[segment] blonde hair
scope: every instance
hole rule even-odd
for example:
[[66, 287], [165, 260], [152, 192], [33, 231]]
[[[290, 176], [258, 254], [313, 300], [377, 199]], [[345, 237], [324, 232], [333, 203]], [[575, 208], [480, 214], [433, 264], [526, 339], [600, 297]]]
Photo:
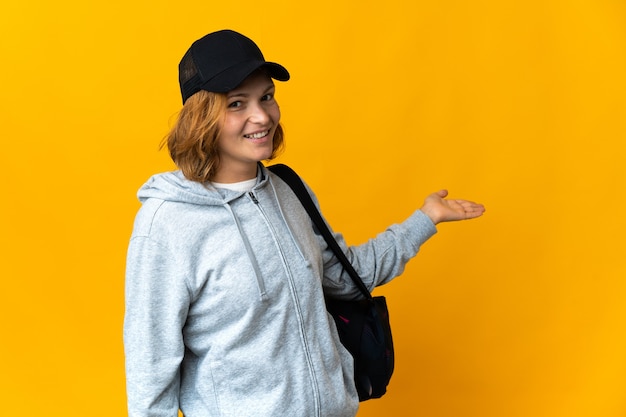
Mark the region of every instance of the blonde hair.
[[[224, 116], [227, 104], [226, 94], [210, 92], [201, 90], [187, 99], [174, 126], [162, 142], [161, 147], [167, 145], [171, 158], [187, 179], [199, 182], [207, 182], [213, 178], [219, 165], [218, 140], [220, 133], [220, 123]], [[284, 131], [279, 122], [273, 140], [273, 152], [269, 159], [274, 159], [282, 149], [284, 140]]]

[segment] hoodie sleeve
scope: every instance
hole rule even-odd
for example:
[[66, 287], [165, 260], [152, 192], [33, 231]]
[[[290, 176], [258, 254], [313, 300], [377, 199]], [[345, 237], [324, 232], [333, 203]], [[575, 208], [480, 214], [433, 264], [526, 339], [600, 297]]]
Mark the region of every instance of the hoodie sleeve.
[[[377, 286], [388, 282], [402, 273], [406, 265], [418, 252], [422, 244], [436, 233], [436, 227], [428, 217], [418, 209], [404, 222], [392, 225], [372, 239], [360, 245], [348, 246], [340, 233], [333, 233], [339, 245], [343, 250], [347, 257], [370, 291]], [[343, 267], [320, 235], [321, 243], [324, 248], [324, 285], [326, 293], [343, 298], [351, 298], [358, 297], [360, 293]]]
[[128, 251], [126, 273], [124, 335], [126, 374], [129, 417], [177, 417], [179, 405], [180, 368], [184, 353], [182, 330], [185, 323], [190, 301], [190, 295], [180, 268], [176, 264], [176, 259], [167, 248], [145, 236], [136, 236], [131, 239]]

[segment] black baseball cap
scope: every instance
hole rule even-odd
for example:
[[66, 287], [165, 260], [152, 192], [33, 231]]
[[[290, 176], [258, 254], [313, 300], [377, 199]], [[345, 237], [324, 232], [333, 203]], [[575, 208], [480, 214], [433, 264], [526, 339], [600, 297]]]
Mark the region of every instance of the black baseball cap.
[[231, 91], [244, 81], [251, 73], [260, 68], [264, 68], [271, 78], [281, 81], [287, 81], [290, 77], [289, 73], [282, 65], [272, 62], [267, 62], [258, 46], [250, 38], [231, 30], [222, 30], [209, 34], [194, 42], [183, 57], [179, 65], [179, 80], [183, 103], [191, 96], [201, 90], [220, 93]]

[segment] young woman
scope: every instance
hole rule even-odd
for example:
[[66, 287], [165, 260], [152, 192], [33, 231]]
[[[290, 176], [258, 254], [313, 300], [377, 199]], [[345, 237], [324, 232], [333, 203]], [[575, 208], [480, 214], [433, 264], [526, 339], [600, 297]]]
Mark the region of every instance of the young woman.
[[[350, 417], [356, 414], [359, 400], [354, 386], [352, 358], [340, 343], [335, 326], [325, 307], [324, 294], [350, 299], [360, 294], [320, 235], [316, 233], [306, 212], [289, 187], [260, 163], [272, 159], [283, 142], [279, 108], [274, 96], [274, 80], [288, 81], [288, 71], [278, 64], [267, 62], [254, 42], [239, 33], [226, 30], [210, 34], [195, 42], [182, 59], [179, 69], [183, 106], [177, 122], [166, 141], [178, 171], [154, 175], [137, 193], [143, 204], [136, 217], [128, 252], [126, 279], [126, 309], [124, 332], [129, 416], [134, 417], [176, 416], [179, 409], [188, 417], [233, 416], [297, 416]], [[423, 243], [436, 232], [436, 223], [473, 218], [482, 215], [484, 206], [463, 200], [448, 200], [444, 190], [426, 197], [423, 207], [366, 243], [348, 247], [340, 234], [334, 236], [370, 289], [398, 276]]]

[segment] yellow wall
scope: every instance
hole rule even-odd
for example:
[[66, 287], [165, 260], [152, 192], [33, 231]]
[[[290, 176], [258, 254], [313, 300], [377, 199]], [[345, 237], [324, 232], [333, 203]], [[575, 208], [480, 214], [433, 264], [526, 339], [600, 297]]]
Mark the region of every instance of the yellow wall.
[[626, 223], [624, 219], [626, 180], [626, 5], [622, 0], [428, 1], [424, 0], [277, 2], [237, 1], [5, 1], [0, 6], [1, 103], [3, 180], [0, 210], [0, 250], [2, 261], [0, 292], [0, 414], [8, 416], [120, 416], [125, 414], [122, 340], [123, 278], [126, 247], [137, 205], [135, 191], [150, 174], [172, 168], [166, 154], [157, 148], [179, 106], [176, 65], [189, 43], [207, 32], [226, 27], [242, 31], [259, 43], [267, 56], [286, 65], [293, 79], [277, 89], [288, 137], [288, 152], [280, 159], [295, 166], [315, 189], [330, 222], [355, 244], [408, 215], [429, 192], [448, 186], [452, 195], [484, 201], [489, 211], [480, 221], [444, 225], [400, 279], [378, 291], [388, 296], [395, 333], [397, 368], [386, 398], [364, 404], [358, 416], [500, 417], [616, 417], [626, 415]]

